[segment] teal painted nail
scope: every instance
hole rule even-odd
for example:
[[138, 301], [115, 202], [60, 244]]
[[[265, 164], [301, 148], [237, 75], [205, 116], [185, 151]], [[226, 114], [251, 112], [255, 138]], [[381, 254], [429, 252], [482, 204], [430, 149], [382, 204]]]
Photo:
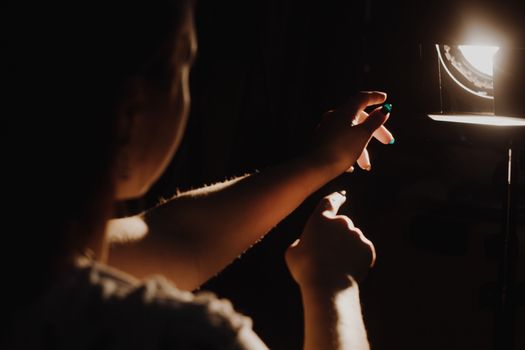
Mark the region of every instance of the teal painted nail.
[[381, 112], [386, 115], [387, 114], [391, 112], [392, 110], [392, 104], [386, 103], [382, 105]]
[[395, 143], [395, 139], [394, 138], [388, 143], [391, 145]]

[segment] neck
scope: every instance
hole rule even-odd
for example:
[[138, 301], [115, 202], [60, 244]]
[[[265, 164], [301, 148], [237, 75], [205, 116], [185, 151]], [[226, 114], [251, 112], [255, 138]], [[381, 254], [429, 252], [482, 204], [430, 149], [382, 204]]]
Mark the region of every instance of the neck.
[[[105, 224], [92, 234], [93, 239], [88, 243], [86, 250], [93, 254], [93, 258], [97, 261], [103, 263], [107, 263], [108, 259], [109, 248], [108, 243], [106, 237], [106, 233]], [[108, 217], [106, 221], [110, 219]]]
[[108, 196], [102, 201], [98, 203], [95, 214], [91, 218], [89, 222], [81, 227], [86, 230], [86, 236], [88, 238], [80, 249], [84, 252], [88, 252], [88, 255], [92, 255], [92, 258], [101, 263], [106, 263], [108, 259], [109, 247], [106, 231], [107, 222], [110, 220], [113, 212], [113, 200], [112, 196]]

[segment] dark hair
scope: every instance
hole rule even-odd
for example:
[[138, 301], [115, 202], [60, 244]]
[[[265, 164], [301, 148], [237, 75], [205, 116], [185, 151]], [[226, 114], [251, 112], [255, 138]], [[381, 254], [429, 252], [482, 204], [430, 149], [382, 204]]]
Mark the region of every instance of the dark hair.
[[[171, 81], [172, 57], [177, 37], [191, 13], [192, 1], [165, 0], [152, 2], [119, 1], [96, 5], [92, 2], [72, 2], [58, 5], [42, 1], [38, 8], [30, 7], [11, 8], [5, 13], [10, 19], [6, 28], [9, 61], [5, 66], [9, 72], [8, 87], [12, 93], [13, 113], [8, 116], [11, 146], [16, 155], [10, 164], [13, 177], [11, 181], [16, 194], [7, 198], [13, 209], [9, 214], [17, 226], [10, 234], [23, 259], [19, 259], [14, 283], [19, 286], [19, 299], [31, 297], [53, 279], [55, 268], [69, 253], [88, 239], [85, 235], [111, 203], [107, 197], [111, 196], [109, 179], [116, 149], [117, 108], [126, 84], [134, 77], [140, 76], [161, 88]], [[86, 229], [78, 229], [77, 225], [84, 225]]]

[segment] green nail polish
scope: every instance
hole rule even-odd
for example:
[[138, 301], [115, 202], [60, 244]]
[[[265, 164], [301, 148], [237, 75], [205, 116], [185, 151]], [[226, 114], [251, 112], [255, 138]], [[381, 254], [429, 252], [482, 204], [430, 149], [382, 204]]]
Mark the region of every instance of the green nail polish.
[[394, 138], [388, 143], [391, 145], [395, 143], [395, 139]]
[[381, 112], [386, 115], [387, 114], [391, 112], [392, 110], [392, 104], [386, 103], [382, 105]]

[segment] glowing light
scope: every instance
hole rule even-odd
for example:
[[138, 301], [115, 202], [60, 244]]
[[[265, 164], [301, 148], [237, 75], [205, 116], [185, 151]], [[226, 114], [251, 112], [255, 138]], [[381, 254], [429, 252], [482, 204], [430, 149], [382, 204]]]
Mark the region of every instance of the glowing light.
[[145, 237], [148, 232], [148, 227], [144, 221], [140, 217], [136, 216], [129, 217], [109, 220], [106, 226], [106, 233], [111, 243], [124, 243], [137, 241]]
[[[441, 45], [437, 44], [435, 45], [441, 66], [452, 80], [459, 86], [470, 93], [484, 99], [494, 100], [491, 91], [493, 85], [492, 80], [492, 76], [488, 76], [475, 69], [467, 60], [460, 51], [458, 46]], [[452, 70], [457, 73], [455, 74], [451, 71]], [[457, 51], [455, 54], [452, 52]]]
[[435, 121], [446, 122], [464, 123], [471, 124], [483, 125], [500, 126], [525, 126], [525, 119], [510, 117], [506, 116], [486, 115], [472, 115], [450, 114], [429, 114], [428, 116]]
[[461, 52], [467, 61], [476, 69], [482, 73], [492, 77], [493, 73], [493, 59], [494, 55], [499, 49], [499, 47], [493, 46], [483, 46], [463, 45], [459, 45], [458, 48]]

